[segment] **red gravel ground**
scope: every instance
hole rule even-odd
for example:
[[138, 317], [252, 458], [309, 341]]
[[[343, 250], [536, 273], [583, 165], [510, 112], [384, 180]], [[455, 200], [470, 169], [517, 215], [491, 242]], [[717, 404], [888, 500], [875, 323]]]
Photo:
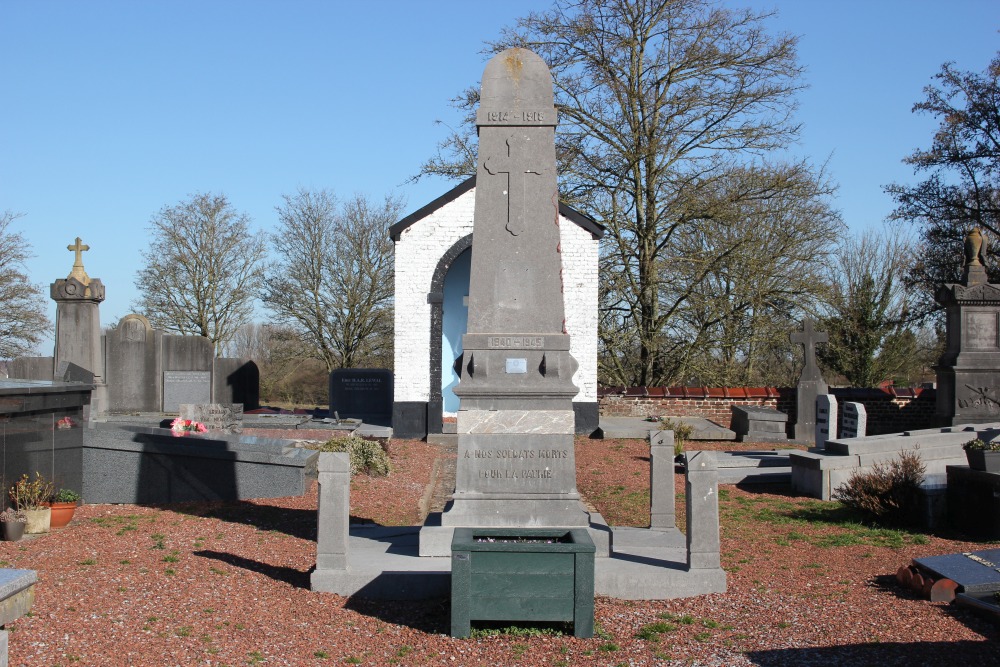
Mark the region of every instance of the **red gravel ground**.
[[[303, 497], [244, 502], [174, 505], [167, 507], [84, 505], [68, 528], [18, 543], [0, 543], [4, 566], [37, 569], [40, 578], [33, 614], [10, 625], [10, 664], [27, 666], [84, 665], [515, 665], [560, 667], [570, 665], [1000, 665], [1000, 632], [991, 622], [954, 606], [921, 600], [894, 585], [893, 573], [913, 557], [986, 548], [984, 544], [959, 541], [943, 536], [872, 530], [847, 522], [839, 506], [777, 492], [724, 486], [720, 491], [723, 563], [728, 573], [729, 592], [673, 601], [633, 602], [600, 598], [595, 602], [599, 636], [584, 641], [568, 636], [514, 634], [459, 640], [448, 638], [448, 602], [374, 603], [309, 592], [309, 572], [315, 562], [315, 484]], [[648, 520], [648, 446], [639, 440], [579, 440], [577, 448], [579, 487], [611, 522], [636, 525]], [[352, 486], [352, 516], [387, 524], [415, 523], [419, 499], [428, 482], [436, 448], [420, 442], [394, 441], [391, 449], [395, 470], [387, 480], [356, 479]]]

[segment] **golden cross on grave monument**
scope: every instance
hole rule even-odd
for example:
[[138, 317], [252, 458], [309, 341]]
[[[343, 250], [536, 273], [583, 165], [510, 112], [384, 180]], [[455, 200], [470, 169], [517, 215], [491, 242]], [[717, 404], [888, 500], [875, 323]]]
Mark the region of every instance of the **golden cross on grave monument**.
[[89, 245], [82, 244], [80, 236], [75, 238], [75, 243], [67, 246], [67, 249], [75, 252], [75, 260], [71, 272], [68, 277], [77, 279], [81, 284], [85, 285], [89, 284], [89, 277], [85, 271], [82, 260], [82, 252], [90, 250]]

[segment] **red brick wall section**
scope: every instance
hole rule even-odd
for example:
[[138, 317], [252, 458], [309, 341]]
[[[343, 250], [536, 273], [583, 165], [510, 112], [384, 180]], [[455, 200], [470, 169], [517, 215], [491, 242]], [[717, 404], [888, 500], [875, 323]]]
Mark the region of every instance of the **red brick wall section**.
[[[790, 425], [795, 422], [797, 410], [795, 388], [758, 387], [742, 388], [663, 387], [601, 387], [598, 392], [600, 414], [608, 416], [700, 416], [729, 429], [733, 404], [774, 408], [788, 415]], [[886, 389], [865, 389], [835, 388], [830, 390], [841, 405], [848, 401], [864, 403], [868, 416], [868, 434], [872, 435], [937, 426], [935, 411], [935, 391], [931, 389], [904, 389], [891, 387]]]

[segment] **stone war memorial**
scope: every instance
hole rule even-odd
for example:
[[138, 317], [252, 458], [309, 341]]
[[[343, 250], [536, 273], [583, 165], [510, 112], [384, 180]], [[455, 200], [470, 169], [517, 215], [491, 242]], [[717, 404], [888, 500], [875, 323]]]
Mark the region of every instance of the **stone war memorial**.
[[[716, 460], [713, 452], [687, 452], [687, 535], [676, 529], [672, 431], [651, 432], [651, 528], [614, 528], [585, 506], [577, 490], [573, 398], [579, 392], [572, 379], [578, 367], [566, 327], [554, 137], [557, 120], [551, 75], [543, 59], [529, 50], [513, 48], [494, 56], [485, 68], [477, 117], [479, 141], [467, 327], [459, 360], [456, 479], [453, 499], [442, 512], [430, 514], [424, 526], [407, 529], [349, 524], [349, 465], [346, 454], [322, 453], [319, 459], [319, 518], [317, 566], [311, 576], [312, 590], [364, 597], [398, 599], [427, 597], [452, 592], [453, 634], [462, 635], [473, 620], [574, 620], [577, 632], [586, 632], [586, 598], [589, 594], [591, 619], [594, 594], [631, 599], [664, 599], [726, 591], [726, 576], [720, 566]], [[535, 565], [507, 565], [505, 571], [476, 565], [482, 551], [492, 551], [491, 563], [515, 557], [483, 546], [480, 542], [520, 540], [543, 534], [553, 537], [566, 558], [589, 563], [589, 573], [571, 570], [528, 585], [522, 574]], [[483, 605], [476, 600], [499, 587], [507, 592], [488, 594], [523, 596], [520, 607], [547, 610], [534, 616], [497, 618], [490, 609], [509, 608], [511, 600]], [[529, 600], [541, 593], [548, 601]]]

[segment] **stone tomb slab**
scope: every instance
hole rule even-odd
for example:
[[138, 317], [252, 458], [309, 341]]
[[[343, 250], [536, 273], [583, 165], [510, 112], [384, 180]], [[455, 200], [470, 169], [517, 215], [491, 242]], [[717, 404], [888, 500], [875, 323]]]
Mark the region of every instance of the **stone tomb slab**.
[[742, 442], [751, 441], [780, 441], [787, 440], [786, 430], [787, 420], [787, 415], [775, 409], [757, 406], [745, 406], [733, 405], [732, 410], [732, 429], [737, 435], [737, 439]]
[[918, 567], [930, 572], [936, 578], [947, 578], [956, 582], [965, 593], [985, 593], [1000, 590], [1000, 549], [989, 549], [981, 551], [951, 554], [913, 559], [913, 563]]
[[163, 371], [163, 413], [179, 413], [181, 404], [207, 404], [211, 402], [211, 371]]
[[204, 424], [209, 431], [230, 434], [241, 434], [243, 426], [243, 404], [222, 404], [213, 403], [209, 404], [180, 404], [180, 419], [191, 420]]

